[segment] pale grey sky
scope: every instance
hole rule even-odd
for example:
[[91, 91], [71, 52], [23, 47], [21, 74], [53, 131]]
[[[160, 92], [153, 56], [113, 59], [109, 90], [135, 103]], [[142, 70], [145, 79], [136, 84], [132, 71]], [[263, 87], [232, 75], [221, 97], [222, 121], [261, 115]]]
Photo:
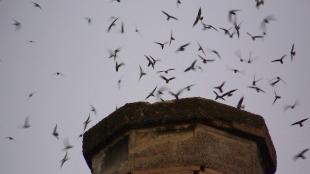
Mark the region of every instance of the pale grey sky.
[[[303, 128], [289, 126], [294, 122], [309, 117], [310, 94], [308, 90], [310, 82], [309, 72], [310, 19], [308, 21], [310, 2], [306, 0], [267, 0], [259, 10], [255, 8], [255, 1], [239, 0], [183, 0], [179, 8], [176, 7], [176, 0], [123, 0], [119, 3], [108, 0], [52, 0], [41, 0], [33, 1], [41, 4], [42, 10], [33, 6], [32, 1], [24, 0], [1, 0], [0, 5], [0, 154], [0, 173], [45, 173], [49, 174], [68, 173], [90, 173], [82, 155], [81, 139], [77, 139], [83, 128], [83, 123], [90, 112], [90, 104], [97, 108], [98, 115], [91, 114], [91, 126], [127, 102], [143, 101], [149, 92], [156, 86], [160, 87], [166, 84], [155, 71], [171, 68], [177, 69], [164, 76], [177, 77], [166, 85], [174, 92], [190, 84], [196, 84], [191, 91], [182, 93], [181, 97], [197, 96], [214, 99], [213, 87], [225, 81], [224, 91], [237, 88], [237, 92], [225, 101], [218, 101], [232, 106], [236, 105], [241, 96], [244, 96], [245, 110], [261, 115], [265, 118], [277, 152], [278, 174], [308, 174], [310, 170], [309, 159], [293, 161], [293, 156], [302, 150], [310, 147], [309, 133], [310, 129], [310, 121], [306, 121]], [[192, 25], [200, 6], [204, 17], [203, 21], [216, 27], [228, 28], [232, 26], [227, 17], [229, 10], [238, 9], [238, 22], [242, 22], [240, 39], [231, 39], [220, 31], [202, 31], [200, 22], [194, 29]], [[264, 39], [253, 42], [246, 33], [261, 34], [260, 24], [263, 18], [272, 14], [276, 19], [267, 26], [267, 34]], [[60, 169], [60, 161], [64, 156], [62, 139], [67, 137], [74, 146], [69, 152], [69, 161]], [[274, 89], [283, 97], [272, 106], [274, 88], [269, 85], [269, 80], [277, 76], [283, 78], [287, 84], [279, 83]], [[117, 60], [126, 64], [115, 73], [115, 62], [108, 58], [110, 49], [114, 49], [122, 47]], [[207, 53], [207, 58], [217, 60], [205, 66], [197, 56], [198, 51], [197, 41], [201, 44]], [[238, 49], [247, 58], [250, 51], [256, 58], [252, 64], [240, 62], [235, 54]], [[257, 85], [266, 91], [266, 93], [257, 93], [249, 87], [255, 73], [257, 78], [263, 78]], [[147, 61], [143, 55], [151, 55], [162, 60], [155, 65], [155, 70], [147, 66]], [[195, 60], [204, 69], [185, 73], [182, 71]], [[166, 45], [163, 51], [154, 42], [168, 42], [171, 30], [176, 39], [170, 46]], [[293, 110], [283, 111], [284, 105], [293, 103], [296, 99], [300, 104]], [[178, 21], [166, 21], [161, 9], [177, 17]], [[31, 127], [27, 129], [20, 129], [26, 116], [29, 116]], [[107, 32], [112, 16], [119, 17], [115, 27]], [[57, 123], [60, 136], [59, 141], [50, 134]], [[192, 43], [183, 52], [175, 53], [176, 48], [188, 42]], [[296, 49], [295, 59], [291, 62], [289, 54], [293, 42]], [[270, 62], [285, 54], [289, 55], [284, 60], [284, 64]], [[208, 49], [217, 49], [223, 58], [218, 59]], [[139, 81], [139, 64], [147, 74]], [[242, 74], [233, 74], [228, 68], [237, 68], [245, 72]], [[21, 22], [21, 28], [15, 31], [14, 20]], [[120, 35], [121, 21], [125, 23], [125, 33]], [[122, 80], [121, 89], [116, 88], [118, 79]], [[84, 18], [89, 16], [92, 20], [90, 26]], [[55, 76], [54, 72], [60, 72], [65, 75], [61, 77]], [[167, 92], [163, 99], [173, 99]], [[8, 141], [7, 136], [13, 136], [15, 141]], [[31, 92], [35, 92], [32, 98], [26, 98]], [[156, 98], [150, 98], [147, 102], [155, 102]], [[140, 30], [140, 34], [134, 32], [136, 27]], [[310, 159], [310, 153], [304, 154]], [[28, 43], [31, 39], [35, 43]]]

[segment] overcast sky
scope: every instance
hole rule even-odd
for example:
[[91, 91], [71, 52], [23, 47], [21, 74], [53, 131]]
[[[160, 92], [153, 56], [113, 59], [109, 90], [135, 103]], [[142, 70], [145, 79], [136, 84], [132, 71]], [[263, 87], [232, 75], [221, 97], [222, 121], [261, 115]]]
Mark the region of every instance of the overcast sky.
[[[269, 0], [257, 10], [254, 0], [181, 0], [182, 4], [178, 8], [175, 0], [123, 0], [119, 3], [106, 0], [42, 0], [34, 1], [40, 4], [42, 9], [35, 7], [31, 0], [0, 0], [0, 161], [0, 173], [16, 174], [21, 173], [44, 173], [48, 174], [69, 173], [85, 174], [90, 172], [82, 155], [81, 140], [77, 138], [83, 132], [83, 123], [90, 112], [92, 126], [119, 107], [129, 102], [144, 101], [145, 97], [156, 87], [167, 86], [173, 93], [190, 84], [195, 84], [191, 91], [185, 91], [180, 98], [198, 96], [214, 100], [213, 88], [226, 80], [223, 90], [238, 89], [233, 96], [221, 102], [235, 107], [239, 99], [244, 96], [245, 110], [263, 116], [267, 124], [277, 152], [278, 174], [308, 174], [310, 170], [309, 159], [293, 161], [293, 157], [302, 150], [310, 147], [310, 121], [304, 122], [304, 127], [290, 126], [293, 122], [309, 117], [310, 109], [309, 77], [310, 69], [309, 49], [310, 41], [309, 0]], [[239, 9], [237, 20], [241, 25], [239, 40], [236, 35], [231, 39], [222, 31], [202, 30], [202, 23], [192, 26], [200, 6], [204, 17], [203, 22], [214, 26], [228, 28], [234, 25], [228, 21], [228, 10]], [[268, 16], [273, 16], [276, 20], [267, 25], [267, 35], [262, 39], [257, 39], [253, 42], [246, 32], [256, 35], [262, 35], [261, 21]], [[62, 140], [67, 138], [74, 147], [69, 152], [69, 160], [60, 169], [60, 161], [64, 155]], [[125, 64], [116, 73], [114, 60], [109, 58], [109, 51], [121, 47], [116, 60]], [[172, 68], [177, 70], [162, 75], [176, 78], [166, 85], [156, 71]], [[204, 64], [199, 60], [198, 41], [206, 52], [207, 59], [213, 59], [216, 61]], [[254, 77], [263, 79], [256, 84], [267, 93], [258, 93], [249, 87]], [[160, 60], [153, 69], [147, 66], [147, 61], [144, 55], [149, 55]], [[236, 54], [239, 50], [243, 58], [248, 59], [250, 51], [255, 59], [251, 64], [240, 62]], [[163, 50], [155, 42], [168, 42], [171, 30], [176, 40], [170, 46], [166, 44]], [[286, 81], [280, 82], [274, 87], [269, 84], [271, 79], [278, 76]], [[283, 111], [285, 106], [296, 101], [300, 104], [292, 110]], [[196, 59], [196, 71], [183, 72]], [[167, 21], [162, 9], [179, 19]], [[52, 130], [57, 123], [60, 140], [52, 136]], [[20, 128], [28, 115], [31, 127], [27, 129]], [[178, 46], [191, 42], [185, 51], [176, 53]], [[295, 44], [296, 55], [291, 62], [290, 50], [293, 43]], [[284, 64], [270, 62], [286, 54]], [[112, 17], [119, 17], [111, 31], [106, 32], [112, 21]], [[147, 74], [139, 81], [139, 64]], [[273, 105], [274, 89], [282, 97]], [[211, 48], [217, 50], [222, 58], [220, 59], [210, 52]], [[166, 90], [162, 99], [174, 99]], [[95, 116], [90, 110], [90, 105], [95, 106], [98, 112]], [[19, 29], [14, 26], [14, 19], [22, 24]], [[234, 74], [231, 68], [240, 69], [242, 73]], [[124, 24], [125, 34], [120, 33], [122, 21]], [[156, 102], [157, 98], [151, 97], [147, 102]], [[56, 76], [55, 72], [61, 72], [64, 76]], [[91, 23], [87, 23], [86, 16], [92, 19]], [[13, 141], [7, 140], [8, 136], [14, 137]], [[29, 93], [35, 93], [32, 97], [28, 98]], [[118, 80], [122, 81], [118, 90]], [[310, 153], [304, 155], [310, 158]], [[136, 27], [140, 33], [135, 32]]]

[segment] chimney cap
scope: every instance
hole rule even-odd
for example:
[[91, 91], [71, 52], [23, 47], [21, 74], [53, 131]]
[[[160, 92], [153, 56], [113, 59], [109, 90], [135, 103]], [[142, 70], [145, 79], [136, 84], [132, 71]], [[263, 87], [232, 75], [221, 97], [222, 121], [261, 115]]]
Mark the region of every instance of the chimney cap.
[[90, 169], [91, 169], [91, 161], [92, 157], [112, 141], [123, 134], [132, 129], [152, 127], [160, 125], [190, 123], [201, 123], [251, 140], [256, 142], [259, 150], [261, 151], [262, 159], [268, 173], [274, 173], [276, 169], [276, 152], [275, 150], [264, 120], [261, 116], [237, 109], [233, 107], [210, 100], [198, 97], [193, 97], [154, 103], [152, 104], [145, 102], [138, 102], [126, 104], [106, 117], [86, 132], [83, 137], [83, 155]]

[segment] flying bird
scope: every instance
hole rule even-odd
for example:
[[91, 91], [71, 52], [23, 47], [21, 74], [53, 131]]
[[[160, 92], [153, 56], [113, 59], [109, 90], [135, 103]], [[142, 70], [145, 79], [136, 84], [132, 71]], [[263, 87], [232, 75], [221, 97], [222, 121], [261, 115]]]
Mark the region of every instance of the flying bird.
[[197, 61], [198, 60], [194, 60], [189, 67], [188, 67], [183, 71], [186, 72], [191, 70], [195, 71], [196, 70], [195, 65]]
[[21, 22], [20, 22], [16, 20], [15, 19], [13, 25], [15, 26], [15, 30], [20, 30], [22, 25]]
[[125, 33], [124, 25], [124, 22], [122, 20], [121, 25], [121, 32], [120, 30], [121, 34], [123, 34]]
[[264, 0], [255, 0], [256, 5], [255, 3], [255, 5], [258, 10], [260, 6], [264, 5]]
[[240, 30], [242, 22], [238, 23], [240, 24], [234, 23], [234, 27], [237, 34], [238, 38], [240, 37]]
[[169, 21], [170, 19], [179, 20], [174, 16], [173, 16], [162, 10], [161, 12], [166, 15], [166, 20]]
[[165, 44], [169, 43], [167, 42], [161, 43], [159, 42], [153, 42], [157, 44], [161, 47], [161, 48], [163, 51]]
[[223, 93], [223, 89], [222, 89], [226, 82], [225, 81], [223, 82], [218, 86], [216, 86], [213, 88], [219, 90], [220, 93]]
[[157, 71], [157, 73], [163, 73], [168, 74], [170, 70], [171, 71], [176, 70], [172, 68], [169, 68], [169, 69]]
[[6, 137], [5, 138], [11, 141], [15, 139], [14, 138], [10, 136]]
[[96, 115], [97, 115], [97, 112], [96, 108], [92, 105], [90, 105], [91, 109], [89, 110], [92, 112]]
[[287, 55], [285, 53], [282, 57], [281, 55], [281, 58], [270, 61], [273, 63], [276, 62], [280, 62], [282, 64], [285, 62], [283, 61], [284, 59]]
[[216, 50], [210, 50], [210, 52], [214, 54], [220, 59], [221, 59], [221, 57], [218, 51]]
[[91, 121], [90, 118], [90, 113], [87, 118], [83, 123], [83, 131], [85, 131], [88, 125]]
[[216, 95], [214, 100], [221, 99], [225, 101], [224, 95], [222, 95], [224, 94], [220, 95], [215, 91], [212, 92]]
[[266, 33], [267, 31], [267, 27], [266, 27], [268, 23], [269, 25], [271, 21], [275, 21], [276, 20], [274, 16], [272, 15], [270, 15], [266, 17], [262, 20], [261, 25], [262, 30], [263, 28], [263, 35], [264, 35], [268, 34]]
[[198, 22], [203, 20], [202, 12], [201, 11], [201, 6], [198, 11], [197, 15], [193, 24], [193, 27], [195, 27]]
[[[230, 10], [228, 13], [228, 21], [230, 22], [234, 22], [235, 23], [236, 22], [236, 18], [237, 12], [241, 11], [237, 9], [233, 9], [235, 10]], [[234, 20], [233, 18], [234, 16]]]
[[183, 90], [185, 90], [190, 91], [193, 86], [195, 86], [195, 84], [190, 84], [192, 85], [189, 85], [183, 88]]
[[237, 106], [235, 107], [238, 109], [244, 109], [245, 106], [243, 104], [244, 97], [242, 96], [238, 102]]
[[296, 54], [294, 47], [294, 44], [292, 44], [291, 51], [290, 50], [291, 57], [291, 61], [293, 61], [293, 59]]
[[31, 127], [30, 123], [28, 122], [30, 122], [29, 119], [30, 119], [28, 115], [25, 119], [24, 123], [22, 127], [22, 128], [26, 129]]
[[252, 86], [256, 86], [257, 83], [262, 80], [262, 78], [256, 79], [256, 75], [254, 75], [252, 82]]
[[293, 158], [295, 161], [300, 158], [302, 159], [306, 159], [305, 154], [308, 150], [309, 152], [309, 148], [305, 148], [307, 149], [302, 150], [300, 153], [296, 154]]
[[171, 30], [169, 42], [169, 47], [171, 45], [172, 41], [175, 41], [175, 39]]
[[310, 118], [306, 118], [301, 120], [300, 120], [291, 124], [291, 126], [297, 125], [301, 127], [305, 126], [302, 124]]
[[277, 100], [281, 99], [281, 96], [277, 94], [275, 90], [274, 91], [274, 98], [273, 103], [274, 105]]
[[261, 38], [262, 39], [265, 37], [262, 35], [253, 35], [248, 32], [247, 31], [247, 35], [251, 37], [250, 38], [254, 41], [257, 39]]
[[139, 80], [145, 75], [147, 75], [143, 70], [141, 66], [139, 64]]
[[89, 17], [85, 17], [85, 19], [89, 25], [90, 24], [92, 23], [92, 19]]
[[162, 75], [160, 75], [160, 79], [161, 77], [166, 83], [167, 84], [172, 80], [176, 78], [177, 77], [174, 77], [168, 78]]
[[273, 87], [277, 85], [275, 84], [279, 84], [277, 83], [281, 81], [285, 84], [287, 83], [280, 77], [278, 76], [274, 78], [269, 81], [269, 84]]
[[53, 130], [52, 134], [58, 141], [59, 139], [59, 133], [57, 131], [57, 124], [56, 124]]
[[216, 60], [212, 59], [207, 59], [203, 57], [200, 55], [197, 56], [202, 60], [202, 63], [207, 64], [207, 62], [213, 62]]
[[69, 160], [68, 153], [69, 152], [66, 152], [64, 157], [61, 159], [60, 164], [60, 168], [62, 168], [65, 162]]
[[202, 23], [203, 27], [202, 30], [212, 29], [216, 31], [217, 31], [219, 30], [212, 25], [204, 23]]
[[181, 4], [182, 3], [181, 0], [177, 0], [176, 5], [178, 9]]
[[282, 111], [287, 111], [289, 109], [295, 109], [297, 105], [298, 106], [299, 105], [299, 101], [298, 100], [294, 100], [296, 101], [292, 104], [287, 104], [284, 106], [284, 110]]
[[265, 93], [266, 92], [262, 89], [256, 86], [248, 86], [248, 88], [253, 89], [258, 93], [261, 92]]
[[113, 26], [115, 26], [116, 21], [120, 18], [118, 17], [116, 17], [109, 26], [107, 32], [111, 32], [109, 31], [111, 30]]
[[176, 52], [185, 51], [185, 48], [190, 45], [190, 42], [187, 43], [182, 45], [176, 50]]
[[74, 147], [74, 146], [69, 143], [69, 139], [67, 138], [66, 137], [63, 141], [64, 146], [63, 150], [66, 151], [68, 151], [70, 149]]
[[120, 63], [119, 64], [116, 60], [116, 64], [115, 68], [116, 72], [118, 72], [120, 67], [125, 65], [126, 64], [122, 62]]
[[198, 51], [201, 51], [206, 57], [206, 54], [204, 50], [199, 42], [197, 42], [198, 46]]
[[41, 11], [42, 9], [41, 5], [36, 2], [32, 2], [33, 6], [40, 9]]
[[60, 72], [55, 72], [54, 75], [57, 76], [64, 76], [64, 74]]
[[174, 96], [176, 100], [179, 100], [179, 96], [180, 96], [182, 92], [183, 94], [184, 89], [183, 88], [179, 90], [177, 91], [179, 92], [175, 93], [171, 91], [169, 91], [169, 94], [173, 96], [173, 98]]
[[146, 101], [149, 97], [153, 96], [154, 97], [156, 96], [154, 94], [157, 88], [157, 85], [148, 95], [145, 99]]

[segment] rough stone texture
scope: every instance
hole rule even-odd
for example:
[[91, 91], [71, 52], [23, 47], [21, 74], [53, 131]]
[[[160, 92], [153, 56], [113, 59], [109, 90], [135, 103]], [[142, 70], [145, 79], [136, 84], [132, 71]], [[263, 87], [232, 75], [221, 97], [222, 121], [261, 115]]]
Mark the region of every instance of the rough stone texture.
[[[162, 169], [161, 174], [169, 168], [173, 167], [192, 166], [192, 165], [209, 168], [211, 172], [206, 171], [182, 170], [183, 172], [196, 173], [200, 172], [211, 173], [250, 173], [254, 174], [269, 173], [274, 173], [276, 169], [276, 154], [266, 126], [262, 117], [222, 104], [209, 100], [201, 98], [187, 98], [171, 101], [151, 104], [144, 102], [140, 102], [127, 104], [111, 114], [96, 125], [84, 134], [83, 145], [83, 153], [88, 165], [94, 174], [122, 173], [135, 172], [149, 173], [148, 170]], [[181, 173], [180, 170], [175, 173]]]

